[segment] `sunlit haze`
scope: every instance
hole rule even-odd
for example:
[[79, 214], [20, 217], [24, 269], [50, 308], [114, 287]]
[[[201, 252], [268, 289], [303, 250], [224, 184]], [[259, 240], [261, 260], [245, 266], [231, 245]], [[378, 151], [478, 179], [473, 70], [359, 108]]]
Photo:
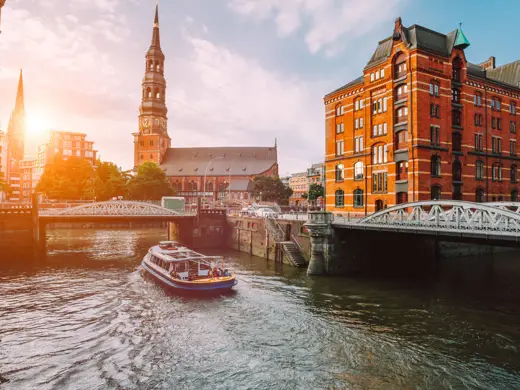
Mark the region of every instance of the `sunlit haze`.
[[[165, 71], [167, 82], [168, 127], [173, 147], [204, 146], [269, 146], [278, 140], [280, 173], [302, 171], [312, 163], [324, 160], [324, 95], [360, 75], [379, 41], [391, 35], [395, 17], [401, 15], [406, 26], [417, 23], [440, 32], [450, 32], [463, 20], [465, 32], [472, 44], [467, 53], [469, 59], [477, 63], [494, 54], [501, 65], [518, 58], [519, 52], [495, 37], [514, 37], [515, 13], [503, 13], [504, 7], [490, 7], [484, 3], [438, 1], [433, 8], [430, 3], [401, 0], [383, 0], [361, 1], [286, 0], [282, 2], [251, 0], [212, 1], [208, 0], [164, 1], [160, 3], [162, 48], [166, 56]], [[144, 67], [144, 57], [151, 40], [155, 0], [44, 0], [8, 0], [2, 11], [2, 32], [0, 39], [0, 89], [0, 128], [6, 129], [10, 112], [14, 105], [19, 69], [24, 69], [26, 108], [30, 123], [29, 134], [40, 134], [45, 126], [60, 130], [87, 133], [103, 159], [111, 160], [129, 169], [133, 163], [133, 133], [138, 129], [138, 111]], [[491, 30], [482, 27], [490, 20], [501, 20]], [[27, 148], [35, 150], [34, 141], [29, 137]]]

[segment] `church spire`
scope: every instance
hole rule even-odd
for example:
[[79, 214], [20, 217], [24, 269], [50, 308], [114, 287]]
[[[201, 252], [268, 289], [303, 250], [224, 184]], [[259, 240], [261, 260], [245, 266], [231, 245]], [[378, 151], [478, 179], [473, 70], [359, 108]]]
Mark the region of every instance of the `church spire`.
[[159, 17], [159, 13], [158, 2], [157, 0], [155, 16], [153, 27], [153, 33], [151, 47], [154, 48], [158, 48], [160, 51], [160, 38]]
[[24, 111], [24, 98], [23, 77], [23, 72], [24, 71], [20, 70], [20, 73], [18, 86], [15, 107], [14, 111], [23, 115]]

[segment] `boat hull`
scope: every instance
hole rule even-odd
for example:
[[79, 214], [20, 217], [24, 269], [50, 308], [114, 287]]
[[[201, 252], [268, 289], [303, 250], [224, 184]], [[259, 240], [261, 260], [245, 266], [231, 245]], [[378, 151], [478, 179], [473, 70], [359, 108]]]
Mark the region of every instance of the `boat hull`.
[[217, 291], [228, 290], [237, 284], [236, 278], [221, 281], [217, 280], [207, 283], [199, 282], [195, 283], [187, 281], [180, 281], [175, 279], [169, 278], [155, 270], [147, 264], [144, 259], [141, 264], [143, 270], [157, 281], [172, 289], [183, 291]]

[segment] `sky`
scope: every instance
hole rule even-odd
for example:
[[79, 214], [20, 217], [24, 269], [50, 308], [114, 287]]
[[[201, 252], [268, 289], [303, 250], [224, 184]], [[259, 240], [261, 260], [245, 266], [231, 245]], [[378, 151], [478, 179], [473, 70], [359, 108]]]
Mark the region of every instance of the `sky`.
[[[520, 49], [515, 28], [520, 10], [520, 0], [490, 2], [466, 0], [451, 1], [385, 0], [159, 0], [162, 49], [166, 56], [165, 73], [167, 84], [168, 127], [173, 147], [210, 146], [272, 146], [277, 139], [280, 174], [299, 172], [324, 159], [324, 95], [360, 75], [380, 40], [392, 35], [395, 17], [402, 16], [404, 26], [418, 24], [445, 33], [456, 29], [460, 21], [471, 46], [465, 51], [468, 60], [479, 63], [494, 54], [498, 66], [520, 58]], [[44, 129], [84, 132], [94, 143], [102, 160], [113, 161], [127, 170], [133, 166], [133, 134], [138, 128], [138, 110], [145, 67], [145, 54], [150, 44], [156, 0], [7, 0], [3, 10], [0, 40], [0, 129], [6, 129], [10, 112], [14, 105], [19, 70], [23, 67], [28, 128], [26, 153], [30, 156], [44, 139]]]

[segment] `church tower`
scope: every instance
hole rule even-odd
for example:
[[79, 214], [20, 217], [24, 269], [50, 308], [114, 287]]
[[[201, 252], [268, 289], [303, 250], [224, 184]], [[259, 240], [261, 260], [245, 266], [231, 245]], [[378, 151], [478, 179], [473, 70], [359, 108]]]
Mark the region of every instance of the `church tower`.
[[139, 123], [139, 132], [134, 134], [134, 168], [145, 162], [150, 161], [160, 164], [163, 160], [167, 150], [171, 145], [171, 140], [167, 131], [167, 110], [165, 102], [166, 88], [166, 82], [164, 76], [164, 67], [165, 57], [161, 49], [160, 42], [159, 15], [158, 4], [156, 8], [152, 39], [151, 45], [146, 55], [146, 69], [144, 78], [142, 84], [142, 102], [140, 106]]
[[11, 114], [7, 131], [7, 135], [9, 142], [9, 149], [10, 159], [18, 161], [24, 159], [24, 148], [25, 126], [24, 94], [23, 81], [23, 75], [21, 70], [20, 72], [15, 107]]

